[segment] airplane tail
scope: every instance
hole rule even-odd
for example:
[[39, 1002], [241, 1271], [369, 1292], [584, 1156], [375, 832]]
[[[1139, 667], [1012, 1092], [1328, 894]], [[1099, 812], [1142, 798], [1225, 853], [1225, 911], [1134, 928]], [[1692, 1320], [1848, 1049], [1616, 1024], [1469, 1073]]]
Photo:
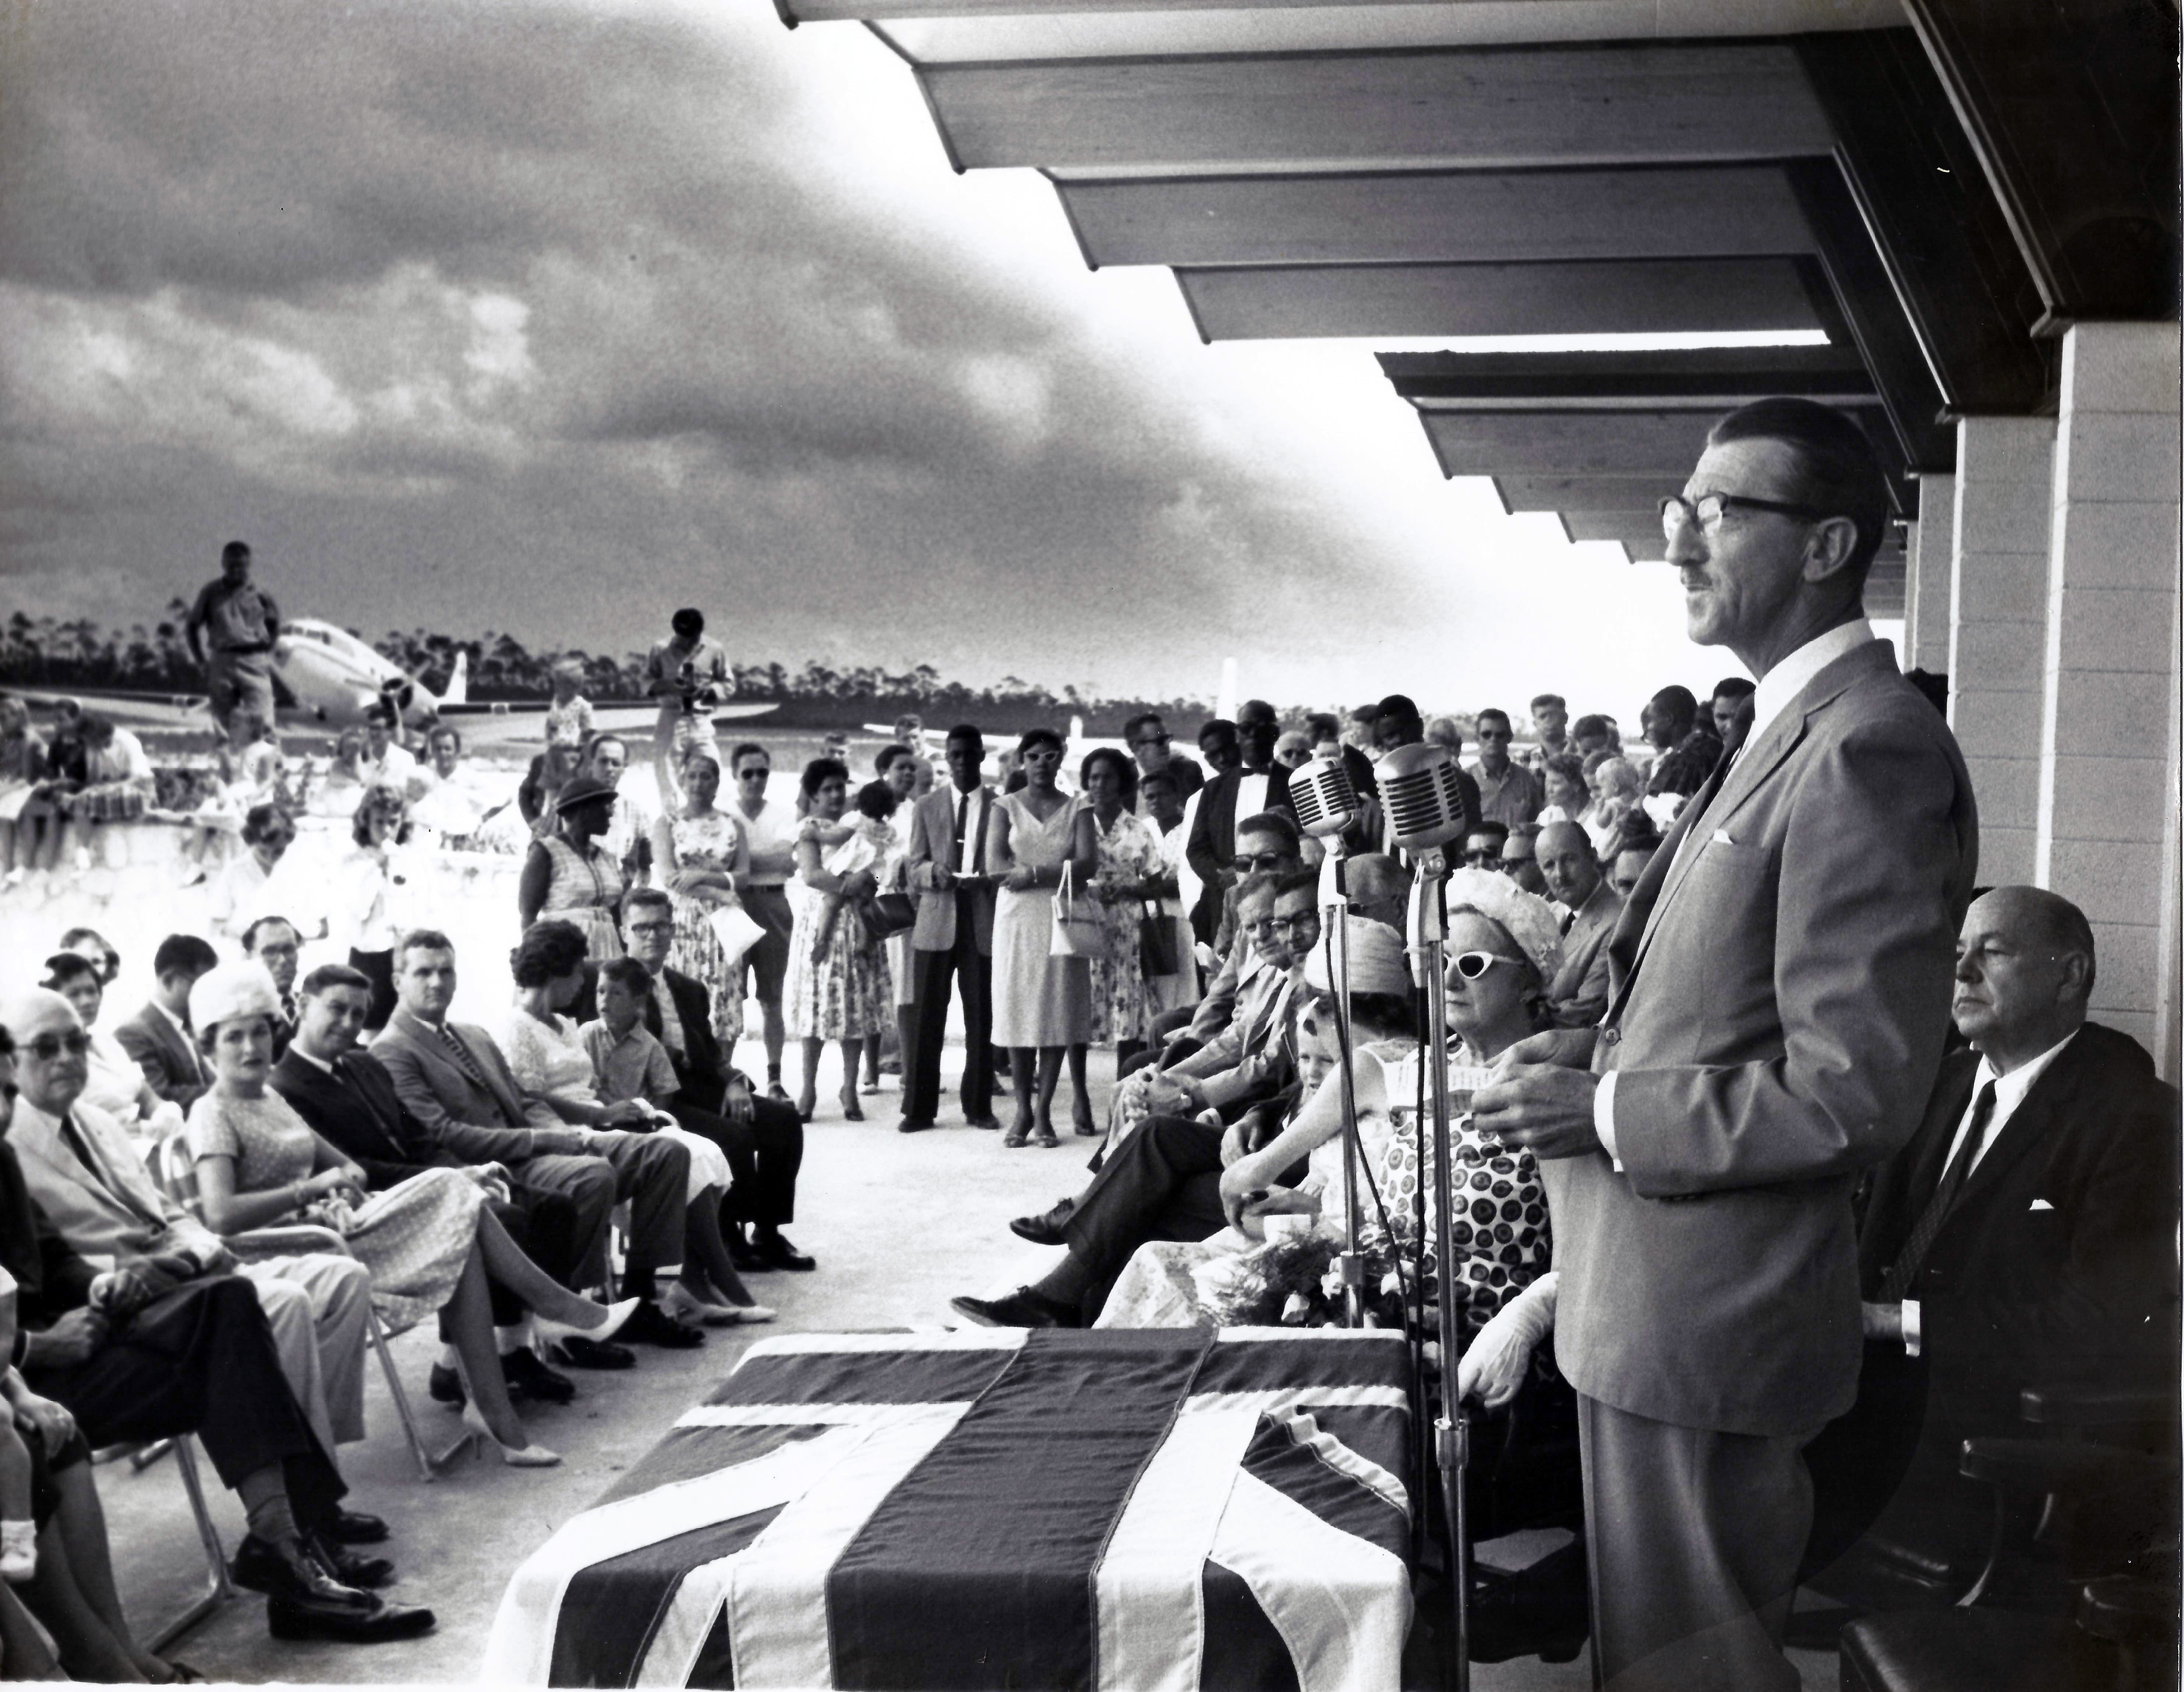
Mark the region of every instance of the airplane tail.
[[467, 705], [467, 650], [459, 648], [446, 689], [442, 695], [440, 702], [444, 705]]

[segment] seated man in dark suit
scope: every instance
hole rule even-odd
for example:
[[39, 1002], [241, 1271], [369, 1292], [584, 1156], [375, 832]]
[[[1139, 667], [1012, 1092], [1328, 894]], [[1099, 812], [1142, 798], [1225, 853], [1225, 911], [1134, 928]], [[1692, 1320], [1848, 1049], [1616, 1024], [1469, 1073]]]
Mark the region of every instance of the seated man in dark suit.
[[[63, 1405], [93, 1447], [197, 1432], [222, 1481], [240, 1495], [248, 1526], [230, 1570], [237, 1584], [269, 1594], [268, 1621], [276, 1636], [369, 1641], [412, 1636], [432, 1627], [432, 1611], [389, 1605], [352, 1580], [379, 1583], [393, 1577], [391, 1563], [349, 1552], [347, 1544], [386, 1537], [383, 1522], [340, 1508], [346, 1486], [288, 1384], [269, 1321], [250, 1283], [179, 1253], [127, 1259], [103, 1273], [83, 1259], [32, 1202], [13, 1148], [0, 1141], [0, 1264], [15, 1281], [19, 1323], [13, 1360], [32, 1393]], [[31, 1056], [45, 1069], [82, 1068], [83, 1047], [70, 1050], [66, 1033], [45, 1029], [25, 1036]], [[13, 1110], [14, 1047], [0, 1028], [0, 1125]]]
[[[269, 1077], [272, 1086], [312, 1129], [364, 1169], [372, 1191], [382, 1191], [431, 1167], [460, 1167], [480, 1184], [509, 1192], [489, 1198], [489, 1206], [511, 1239], [553, 1280], [572, 1289], [584, 1256], [576, 1207], [561, 1193], [506, 1188], [506, 1171], [499, 1162], [466, 1162], [451, 1152], [404, 1107], [385, 1069], [357, 1043], [370, 1010], [370, 979], [344, 964], [325, 964], [302, 981], [294, 1038]], [[577, 1394], [573, 1383], [541, 1362], [530, 1346], [526, 1309], [521, 1299], [496, 1279], [488, 1282], [503, 1371], [511, 1393], [552, 1403], [567, 1403]], [[465, 1395], [450, 1349], [431, 1371], [428, 1389], [437, 1401], [460, 1404]], [[510, 1155], [519, 1155], [522, 1144], [513, 1131], [507, 1132]], [[449, 1338], [449, 1316], [442, 1312], [441, 1337]]]
[[[644, 964], [653, 979], [653, 991], [644, 1008], [644, 1026], [667, 1050], [680, 1089], [663, 1107], [685, 1128], [716, 1142], [727, 1157], [733, 1181], [722, 1204], [723, 1231], [739, 1270], [811, 1270], [816, 1259], [797, 1250], [779, 1231], [794, 1215], [796, 1182], [805, 1148], [803, 1125], [792, 1102], [764, 1097], [722, 1048], [711, 1025], [710, 991], [702, 982], [666, 964], [675, 929], [671, 904], [665, 892], [637, 888], [625, 897], [621, 928], [626, 954]], [[566, 1014], [581, 1025], [597, 1018], [597, 966], [587, 963], [583, 991]]]
[[1867, 1341], [1858, 1404], [1808, 1451], [1819, 1502], [1809, 1568], [1819, 1570], [1886, 1505], [1857, 1561], [1938, 1583], [1978, 1563], [1992, 1508], [1987, 1490], [1957, 1473], [1962, 1441], [1980, 1435], [2025, 1437], [2019, 1394], [2035, 1383], [2091, 1380], [2174, 1383], [2180, 1102], [2136, 1041], [2086, 1019], [2096, 968], [2093, 935], [2081, 911], [2051, 891], [2004, 885], [1973, 903], [1961, 928], [1952, 1017], [1972, 1048], [1946, 1058], [1919, 1132], [1876, 1171], [1859, 1231], [1859, 1261]]
[[286, 918], [270, 914], [254, 920], [239, 937], [245, 955], [261, 963], [273, 980], [281, 1006], [281, 1021], [273, 1028], [274, 1057], [277, 1063], [292, 1040], [299, 1014], [296, 994], [302, 940], [297, 927]]
[[[562, 1194], [576, 1208], [586, 1285], [609, 1280], [608, 1228], [616, 1202], [628, 1200], [631, 1218], [621, 1294], [644, 1301], [620, 1331], [621, 1337], [677, 1349], [701, 1344], [702, 1336], [682, 1326], [654, 1303], [657, 1269], [682, 1260], [688, 1154], [682, 1146], [660, 1136], [566, 1125], [543, 1101], [526, 1101], [490, 1033], [447, 1016], [457, 987], [453, 941], [434, 930], [404, 934], [394, 951], [398, 1009], [371, 1046], [407, 1111], [459, 1159], [501, 1163], [517, 1192]], [[579, 1366], [621, 1369], [634, 1361], [627, 1349], [577, 1336], [560, 1341], [561, 1355]]]
[[164, 938], [154, 954], [155, 991], [151, 1000], [134, 1018], [113, 1030], [117, 1041], [144, 1072], [148, 1082], [157, 1094], [187, 1110], [211, 1085], [211, 1074], [199, 1053], [188, 1022], [188, 995], [196, 980], [215, 966], [219, 958], [210, 944], [197, 935], [177, 934]]

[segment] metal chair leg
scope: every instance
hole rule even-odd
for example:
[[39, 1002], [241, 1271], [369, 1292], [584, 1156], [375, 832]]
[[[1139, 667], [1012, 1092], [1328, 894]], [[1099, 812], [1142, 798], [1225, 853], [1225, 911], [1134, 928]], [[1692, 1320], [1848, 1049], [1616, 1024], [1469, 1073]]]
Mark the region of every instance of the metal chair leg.
[[170, 1444], [193, 1514], [208, 1566], [209, 1578], [208, 1590], [154, 1635], [148, 1648], [156, 1655], [239, 1595], [229, 1576], [225, 1554], [207, 1505], [190, 1436], [184, 1434], [172, 1438]]
[[425, 1483], [435, 1482], [441, 1470], [471, 1444], [476, 1436], [468, 1428], [444, 1450], [436, 1454], [428, 1449], [418, 1427], [404, 1388], [387, 1343], [387, 1333], [376, 1308], [370, 1314], [369, 1332], [406, 1440]]

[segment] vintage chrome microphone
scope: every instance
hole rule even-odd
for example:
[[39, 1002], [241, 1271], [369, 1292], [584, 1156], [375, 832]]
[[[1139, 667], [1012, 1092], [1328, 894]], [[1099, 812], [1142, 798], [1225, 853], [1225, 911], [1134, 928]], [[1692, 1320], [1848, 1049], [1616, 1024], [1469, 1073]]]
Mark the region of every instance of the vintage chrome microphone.
[[1349, 1040], [1349, 969], [1344, 835], [1362, 812], [1362, 806], [1342, 758], [1316, 757], [1291, 772], [1289, 796], [1303, 832], [1325, 843], [1318, 898], [1330, 985], [1337, 1006], [1342, 1103], [1345, 1203], [1344, 1249], [1339, 1260], [1344, 1292], [1344, 1326], [1353, 1329], [1362, 1326], [1364, 1270], [1361, 1248], [1362, 1208], [1353, 1068]]
[[1448, 1068], [1445, 969], [1446, 859], [1441, 848], [1464, 832], [1465, 813], [1454, 756], [1444, 745], [1415, 745], [1391, 749], [1374, 768], [1395, 844], [1413, 857], [1416, 869], [1406, 933], [1414, 980], [1425, 995], [1427, 1007], [1425, 1048], [1433, 1118], [1441, 1410], [1434, 1427], [1448, 1543], [1455, 1629], [1452, 1682], [1459, 1692], [1468, 1689], [1468, 1563], [1463, 1477], [1468, 1462], [1468, 1427], [1456, 1399], [1460, 1321], [1453, 1276], [1451, 1114]]

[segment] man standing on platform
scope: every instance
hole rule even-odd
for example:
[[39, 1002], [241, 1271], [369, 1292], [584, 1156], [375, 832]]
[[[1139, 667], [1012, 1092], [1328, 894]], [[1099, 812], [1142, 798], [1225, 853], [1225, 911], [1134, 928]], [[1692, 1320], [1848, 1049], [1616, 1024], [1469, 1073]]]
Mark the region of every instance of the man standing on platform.
[[203, 667], [213, 718], [238, 751], [253, 733], [242, 725], [246, 717], [269, 726], [278, 721], [270, 668], [280, 634], [280, 616], [274, 600], [250, 581], [252, 555], [248, 544], [237, 539], [222, 548], [222, 577], [203, 586], [185, 619], [184, 634], [192, 657]]
[[[900, 1132], [915, 1132], [933, 1126], [939, 1103], [941, 1058], [952, 980], [959, 982], [964, 1012], [966, 1057], [960, 1099], [967, 1121], [975, 1127], [998, 1128], [991, 1107], [991, 949], [996, 885], [985, 871], [986, 818], [994, 796], [980, 779], [984, 751], [979, 729], [966, 723], [950, 731], [944, 751], [950, 780], [917, 802], [912, 819], [905, 869], [918, 908], [911, 946], [916, 979], [912, 1008], [913, 1049], [906, 1053]], [[1162, 768], [1190, 767], [1186, 760], [1175, 760]]]
[[1730, 648], [1759, 681], [1749, 726], [1691, 801], [1629, 899], [1611, 945], [1612, 994], [1602, 1026], [1536, 1036], [1505, 1058], [1505, 1079], [1476, 1095], [1477, 1125], [1540, 1158], [1557, 1237], [1557, 1360], [1578, 1392], [1597, 1661], [1607, 1688], [1744, 1692], [1799, 1684], [1779, 1647], [1814, 1512], [1802, 1447], [1852, 1403], [1863, 1347], [1852, 1196], [1861, 1173], [1904, 1143], [1934, 1083], [1946, 1032], [1955, 935], [1975, 879], [1977, 829], [1970, 781], [1952, 735], [1863, 617], [1863, 586], [1887, 517], [1886, 483], [1863, 433], [1838, 411], [1786, 398], [1744, 406], [1719, 422], [1682, 494], [1663, 503], [1668, 560], [1680, 570], [1691, 639]]

